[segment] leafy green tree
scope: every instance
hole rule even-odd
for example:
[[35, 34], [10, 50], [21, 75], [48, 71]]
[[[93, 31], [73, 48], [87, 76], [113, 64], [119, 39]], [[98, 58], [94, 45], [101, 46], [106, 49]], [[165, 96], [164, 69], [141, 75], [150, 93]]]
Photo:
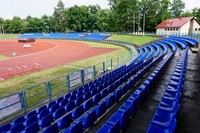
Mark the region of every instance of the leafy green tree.
[[64, 15], [65, 13], [65, 6], [63, 2], [61, 1], [63, 0], [59, 0], [57, 5], [58, 6], [54, 8], [54, 12], [52, 18], [53, 16], [54, 21], [53, 19], [55, 26], [55, 30], [58, 32], [65, 32], [65, 29], [66, 23]]
[[177, 17], [181, 16], [182, 12], [183, 14], [183, 10], [185, 7], [185, 3], [181, 0], [173, 0], [172, 2], [171, 9], [173, 16], [173, 17]]
[[188, 11], [185, 12], [180, 16], [184, 17], [188, 17], [193, 16], [192, 12], [188, 10]]
[[193, 11], [192, 12], [193, 16], [195, 16], [200, 23], [200, 8], [195, 8], [191, 10]]

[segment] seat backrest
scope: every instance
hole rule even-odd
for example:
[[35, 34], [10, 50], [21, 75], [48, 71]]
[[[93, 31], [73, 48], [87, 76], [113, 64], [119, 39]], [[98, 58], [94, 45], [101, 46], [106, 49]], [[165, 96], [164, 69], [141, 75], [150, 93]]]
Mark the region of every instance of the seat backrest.
[[74, 109], [73, 113], [72, 111], [72, 116], [74, 120], [81, 116], [84, 112], [83, 105], [79, 106], [78, 108]]
[[65, 98], [61, 97], [57, 99], [56, 102], [58, 104]]
[[42, 119], [44, 117], [49, 114], [49, 110], [47, 109], [46, 109], [42, 111], [38, 114], [38, 119]]
[[24, 132], [27, 133], [35, 133], [39, 131], [41, 129], [39, 127], [38, 122], [36, 122], [32, 124], [25, 128]]
[[48, 108], [47, 107], [46, 105], [45, 105], [41, 107], [36, 110], [36, 111], [38, 114], [42, 111]]
[[11, 124], [9, 123], [6, 124], [1, 126], [0, 128], [0, 132], [2, 132], [2, 133], [7, 131], [10, 130], [11, 126]]
[[19, 123], [26, 121], [25, 120], [24, 116], [22, 116], [14, 120], [13, 125], [15, 125]]
[[68, 101], [69, 103], [68, 99], [65, 99], [63, 100], [59, 103], [60, 107], [63, 106], [67, 105]]
[[54, 113], [60, 106], [57, 104], [55, 104], [48, 110], [52, 113]]
[[81, 121], [80, 121], [76, 123], [75, 123], [65, 130], [64, 129], [63, 133], [82, 133], [83, 131], [83, 125]]
[[83, 102], [84, 100], [83, 101], [83, 96], [78, 97], [75, 101], [76, 107], [80, 106]]
[[16, 133], [20, 132], [24, 130], [24, 126], [23, 123], [20, 123], [16, 125], [11, 128], [10, 131], [12, 133]]
[[86, 111], [90, 109], [93, 105], [93, 99], [91, 99], [87, 101], [83, 104], [84, 108], [84, 111]]
[[39, 125], [41, 128], [49, 126], [54, 120], [53, 121], [53, 116], [50, 114], [46, 116], [41, 120], [39, 121]]
[[88, 128], [93, 125], [97, 118], [96, 115], [96, 111], [94, 110], [92, 111], [87, 114], [86, 115], [84, 119], [82, 119], [84, 129]]
[[38, 121], [37, 115], [35, 115], [27, 119], [24, 123], [25, 126], [28, 126], [32, 124], [33, 123]]
[[36, 111], [37, 110], [35, 110], [31, 112], [26, 115], [25, 118], [27, 119], [37, 114]]
[[107, 108], [106, 101], [104, 101], [100, 103], [97, 107], [96, 111], [97, 117], [100, 117], [106, 112]]
[[42, 133], [55, 133], [59, 132], [59, 129], [57, 123], [55, 123], [51, 125], [45, 129]]
[[62, 107], [58, 109], [53, 113], [53, 116], [55, 120], [59, 118], [65, 114], [65, 109], [66, 108]]
[[55, 104], [57, 103], [54, 101], [53, 101], [48, 104], [47, 105], [48, 110], [50, 108]]
[[109, 96], [106, 98], [107, 109], [108, 108], [110, 108], [115, 102], [115, 98], [113, 94]]
[[65, 107], [65, 111], [68, 112], [75, 108], [75, 101], [72, 101], [68, 103]]
[[61, 130], [70, 126], [71, 122], [73, 121], [72, 118], [72, 114], [70, 113], [68, 114], [57, 121], [58, 126], [60, 130]]
[[101, 99], [101, 94], [100, 93], [96, 94], [93, 98], [93, 102], [96, 106], [98, 103]]
[[89, 92], [88, 92], [84, 95], [83, 96], [83, 97], [85, 101], [89, 99], [91, 96], [90, 90]]

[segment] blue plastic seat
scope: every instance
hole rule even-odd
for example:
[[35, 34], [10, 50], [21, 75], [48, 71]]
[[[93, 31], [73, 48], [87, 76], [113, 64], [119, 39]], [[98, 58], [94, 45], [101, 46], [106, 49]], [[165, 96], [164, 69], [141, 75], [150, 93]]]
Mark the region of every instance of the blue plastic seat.
[[69, 102], [75, 100], [76, 100], [76, 93], [75, 95], [71, 95], [69, 99], [68, 97], [68, 100]]
[[129, 121], [130, 115], [130, 108], [126, 106], [122, 106], [118, 111], [113, 114], [115, 115], [112, 115], [110, 119], [108, 121], [112, 123], [112, 122], [115, 123], [119, 120], [120, 124], [120, 129], [125, 129], [127, 126]]
[[25, 127], [26, 125], [26, 127], [32, 124], [33, 123], [37, 122], [38, 120], [37, 115], [33, 115], [35, 116], [30, 117], [23, 123]]
[[74, 120], [80, 117], [84, 112], [83, 105], [80, 106], [73, 110], [72, 115], [72, 116]]
[[77, 122], [70, 126], [70, 127], [63, 131], [63, 133], [83, 133], [83, 125], [81, 121], [80, 121], [78, 122]]
[[50, 108], [55, 104], [57, 103], [54, 101], [53, 101], [48, 104], [47, 105], [48, 110]]
[[98, 93], [97, 88], [94, 88], [91, 92], [92, 97], [93, 96], [97, 94]]
[[107, 108], [106, 101], [104, 101], [100, 103], [99, 104], [96, 109], [96, 113], [97, 117], [100, 117], [106, 112]]
[[40, 120], [47, 115], [50, 114], [48, 109], [44, 109], [46, 110], [41, 111], [37, 116], [39, 120]]
[[99, 93], [101, 93], [101, 98], [103, 98], [107, 96], [108, 95], [108, 91], [109, 90], [105, 89]]
[[64, 99], [68, 99], [71, 95], [71, 93], [69, 93], [65, 95], [64, 98]]
[[71, 95], [73, 95], [77, 94], [77, 90], [75, 90], [71, 92]]
[[133, 99], [129, 98], [129, 99], [125, 101], [124, 105], [127, 106], [131, 107], [130, 108], [130, 116], [132, 116], [136, 113], [137, 107], [137, 99]]
[[106, 98], [106, 102], [107, 108], [109, 108], [114, 105], [115, 101], [115, 98], [113, 94], [111, 95]]
[[114, 96], [115, 94], [115, 101], [119, 101], [119, 100], [122, 96], [122, 87], [120, 87], [115, 91]]
[[65, 107], [65, 111], [68, 112], [74, 109], [75, 107], [75, 101], [72, 101], [68, 103]]
[[12, 124], [8, 123], [3, 125], [0, 127], [0, 132], [3, 133], [8, 131], [9, 129], [10, 131], [11, 125]]
[[12, 125], [16, 125], [17, 124], [25, 121], [26, 119], [25, 120], [24, 116], [22, 116], [14, 120], [14, 123], [13, 121]]
[[93, 98], [93, 101], [94, 105], [97, 105], [98, 103], [101, 99], [101, 94], [100, 93], [96, 94]]
[[60, 107], [60, 108], [56, 110], [53, 114], [53, 116], [55, 120], [59, 118], [65, 114], [65, 108], [64, 107]]
[[57, 123], [55, 123], [51, 125], [41, 132], [44, 133], [55, 133], [59, 132], [59, 129]]
[[23, 133], [37, 133], [40, 129], [38, 123], [39, 122], [36, 122], [32, 124], [25, 128], [24, 131], [20, 132]]
[[94, 124], [94, 123], [97, 119], [96, 115], [96, 111], [94, 110], [91, 111], [87, 113], [87, 114], [83, 116], [81, 120], [83, 124], [84, 129], [88, 128]]
[[83, 95], [83, 91], [81, 91], [77, 93], [76, 96], [77, 98]]
[[36, 111], [38, 114], [44, 110], [47, 109], [47, 106], [45, 105], [41, 107], [36, 110]]
[[84, 102], [83, 97], [83, 96], [78, 97], [75, 101], [76, 108], [77, 107], [79, 106]]
[[25, 117], [25, 119], [27, 119], [37, 114], [36, 111], [36, 110], [33, 111], [28, 113]]
[[93, 107], [93, 99], [91, 99], [83, 103], [84, 111], [86, 111]]
[[6, 133], [17, 133], [23, 131], [25, 127], [22, 122], [20, 123], [19, 123], [11, 127], [11, 129]]
[[56, 102], [58, 104], [65, 98], [61, 97], [57, 99]]
[[64, 129], [65, 128], [69, 127], [73, 120], [72, 119], [72, 114], [70, 113], [68, 114], [57, 121], [57, 124], [60, 130]]
[[91, 97], [91, 93], [89, 92], [87, 92], [84, 96], [83, 94], [83, 99], [86, 101], [87, 100]]
[[49, 115], [45, 116], [43, 119], [38, 122], [39, 126], [42, 128], [46, 127], [50, 125], [51, 125], [51, 124], [54, 120], [53, 121], [53, 117], [50, 113]]
[[59, 104], [60, 107], [67, 105], [69, 101], [67, 100], [69, 99], [66, 99], [62, 100]]
[[50, 108], [49, 109], [50, 113], [52, 113], [52, 114], [59, 108], [61, 107], [57, 104], [55, 104]]
[[120, 133], [120, 129], [119, 126], [120, 128], [120, 123], [118, 119], [116, 122], [117, 123], [109, 122], [110, 121], [106, 122], [107, 123], [103, 125], [97, 132], [98, 133]]

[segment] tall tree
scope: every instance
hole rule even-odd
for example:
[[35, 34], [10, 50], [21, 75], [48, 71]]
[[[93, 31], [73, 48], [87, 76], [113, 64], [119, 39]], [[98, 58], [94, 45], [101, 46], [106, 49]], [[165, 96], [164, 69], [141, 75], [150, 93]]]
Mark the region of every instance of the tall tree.
[[61, 1], [63, 0], [59, 0], [57, 5], [58, 6], [54, 8], [53, 19], [54, 19], [55, 29], [57, 32], [64, 32], [65, 30], [66, 23], [65, 20], [64, 16], [65, 12], [65, 6], [63, 2]]
[[181, 14], [183, 15], [180, 16], [185, 17], [193, 16], [192, 12], [188, 10], [189, 11], [187, 11]]
[[173, 0], [171, 10], [174, 17], [178, 17], [181, 16], [182, 12], [183, 14], [183, 10], [185, 7], [185, 3], [181, 0]]
[[196, 8], [192, 9], [192, 13], [194, 17], [195, 16], [200, 23], [200, 7], [198, 8]]

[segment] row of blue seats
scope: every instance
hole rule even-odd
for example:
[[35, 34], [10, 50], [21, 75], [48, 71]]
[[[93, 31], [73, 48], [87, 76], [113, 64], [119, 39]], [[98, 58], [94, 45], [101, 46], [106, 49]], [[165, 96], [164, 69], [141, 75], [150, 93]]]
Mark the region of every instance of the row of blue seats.
[[[87, 121], [84, 121], [86, 116], [90, 117], [90, 115], [91, 115], [95, 116], [95, 118], [94, 120], [93, 118], [93, 122], [97, 119], [96, 117], [101, 117], [100, 116], [99, 114], [98, 116], [99, 112], [102, 112], [102, 106], [105, 113], [105, 111], [109, 108], [121, 97], [121, 94], [119, 98], [119, 92], [117, 91], [118, 92], [114, 92], [114, 94], [111, 94], [104, 100], [105, 103], [100, 104], [97, 105], [99, 106], [93, 107], [92, 112], [91, 114], [91, 110], [81, 118], [79, 120], [75, 120], [77, 121], [71, 126], [67, 129], [67, 131], [69, 130], [73, 130], [70, 132], [74, 132], [72, 131], [78, 128], [74, 128], [77, 126], [77, 122], [79, 126], [80, 124], [81, 126], [80, 122], [78, 121], [82, 121], [83, 124], [82, 125], [84, 128], [84, 129], [87, 128], [87, 126], [83, 126], [85, 122], [87, 124], [85, 125], [89, 125], [87, 123], [90, 123], [89, 126], [90, 124], [91, 126], [91, 120], [90, 122], [88, 118]], [[116, 88], [130, 77], [132, 76], [130, 75], [133, 75], [134, 70], [132, 70], [132, 71], [128, 73], [118, 80], [119, 81], [121, 81], [121, 79], [124, 79], [122, 80], [123, 82], [118, 83], [118, 86], [114, 85], [115, 83], [114, 84], [113, 82], [114, 88], [109, 88], [109, 87], [104, 89], [102, 92], [102, 94], [106, 94], [107, 95], [116, 89]], [[59, 123], [55, 124], [54, 124], [45, 130], [45, 133], [48, 129], [48, 132], [52, 128], [56, 129], [56, 131], [60, 130], [59, 125]], [[124, 93], [125, 89], [127, 91], [129, 84], [127, 84], [119, 90], [120, 92], [121, 90], [123, 95], [125, 92]], [[131, 67], [135, 67], [133, 68], [137, 69], [136, 66], [139, 68], [141, 68], [139, 64], [136, 65]], [[107, 107], [107, 109], [102, 105], [106, 105], [104, 104], [106, 103]], [[110, 90], [109, 93], [106, 91]], [[95, 109], [96, 111], [96, 116], [95, 115]], [[101, 114], [103, 114], [103, 113], [99, 113]], [[83, 128], [81, 128], [82, 129], [83, 131]], [[95, 99], [95, 96], [94, 97]]]
[[48, 39], [80, 39], [87, 40], [96, 41], [100, 41], [105, 39], [111, 35], [111, 34], [95, 33], [66, 33], [68, 34], [62, 33], [48, 33], [44, 35], [41, 33], [34, 33], [28, 34], [26, 33], [22, 35], [17, 38], [32, 38], [39, 39], [37, 38]]
[[191, 45], [192, 46], [196, 46], [198, 43], [199, 42], [195, 40], [190, 38], [180, 37], [175, 36], [171, 36], [168, 38], [173, 38], [184, 41]]
[[182, 51], [182, 54], [178, 62], [172, 75], [170, 81], [169, 79], [168, 85], [166, 89], [158, 107], [154, 116], [148, 129], [147, 133], [153, 133], [157, 132], [161, 133], [165, 133], [167, 132], [172, 133], [175, 131], [176, 125], [176, 121], [177, 113], [180, 107], [179, 101], [181, 96], [181, 92], [183, 88], [184, 78], [185, 68], [186, 70], [187, 57], [188, 49], [186, 49]]
[[[152, 63], [150, 63], [151, 59], [146, 61], [148, 61], [148, 63], [146, 63], [140, 62], [136, 65], [143, 70], [139, 71], [138, 72], [134, 77], [133, 74], [131, 74], [127, 77], [130, 79], [124, 84], [115, 90], [114, 94], [112, 94], [105, 100], [100, 102], [100, 103], [97, 107], [98, 109], [98, 106], [104, 106], [104, 108], [102, 108], [103, 112], [102, 114], [106, 112], [106, 110], [107, 110], [116, 102], [130, 89], [131, 89], [131, 86], [134, 86], [136, 82], [137, 82], [141, 79], [143, 75], [149, 71], [155, 64], [156, 63], [161, 60], [164, 56], [163, 56], [159, 58]], [[67, 129], [63, 132], [77, 133], [82, 132], [84, 132], [82, 131], [93, 125], [100, 116], [99, 117], [97, 113], [95, 116], [95, 113], [96, 107], [95, 107], [85, 115], [90, 115], [91, 121], [88, 120], [89, 125], [85, 127], [83, 121], [81, 123], [80, 120], [81, 120], [85, 120], [85, 117], [83, 117], [78, 121], [77, 121]], [[133, 68], [132, 71], [134, 71], [134, 69], [138, 69], [134, 66], [136, 64], [131, 64], [126, 67], [128, 68]], [[103, 105], [107, 103], [108, 104], [106, 109], [106, 107], [107, 106]], [[147, 66], [143, 65], [145, 64], [149, 65]], [[107, 102], [110, 100], [111, 100], [111, 102]], [[143, 68], [141, 67], [142, 65], [143, 67]], [[132, 78], [131, 78], [128, 77], [131, 77], [132, 76]], [[129, 73], [131, 73], [130, 71]]]
[[[10, 129], [16, 125], [22, 122], [24, 122], [28, 123], [23, 125], [27, 126], [33, 121], [31, 117], [35, 115], [39, 116], [38, 117], [38, 120], [43, 119], [50, 111], [50, 113], [54, 113], [59, 107], [66, 106], [69, 102], [74, 100], [76, 99], [77, 103], [77, 104], [84, 101], [82, 100], [87, 100], [85, 99], [89, 97], [88, 96], [89, 87], [90, 86], [86, 85], [83, 87], [79, 88], [79, 89], [74, 91], [71, 93], [66, 94], [65, 96], [61, 97], [56, 100], [51, 102], [48, 104], [41, 107], [40, 108], [29, 113], [25, 116], [20, 117], [16, 119], [11, 123], [9, 123], [4, 126], [0, 127], [0, 131], [4, 131], [3, 128], [7, 130], [6, 131]], [[107, 80], [114, 76], [110, 73], [105, 76], [100, 77], [97, 81], [97, 79], [93, 82], [96, 83], [99, 81], [99, 82], [101, 88], [98, 89], [103, 89], [102, 84], [103, 79], [105, 79]], [[122, 73], [122, 72], [125, 67], [126, 66], [123, 66], [119, 68], [112, 72], [114, 74], [121, 73], [121, 76], [126, 73]], [[81, 93], [83, 96], [83, 93], [86, 93], [84, 97], [85, 98], [81, 100], [78, 96], [81, 96]], [[115, 80], [116, 80], [120, 77], [116, 76]], [[90, 85], [92, 85], [91, 82]], [[36, 118], [33, 119], [36, 120]], [[77, 97], [77, 100], [76, 98]]]
[[[64, 100], [60, 98], [59, 98], [56, 100], [57, 104], [59, 100], [60, 104], [58, 105], [62, 106], [65, 106], [69, 101], [68, 102], [69, 98], [72, 100], [76, 99], [76, 97], [73, 98], [68, 96], [70, 95], [68, 94], [64, 96], [65, 98], [65, 100]], [[59, 106], [57, 105], [53, 105], [55, 104], [55, 101], [52, 102], [48, 104], [48, 108], [52, 107], [50, 108], [53, 108], [50, 110], [56, 111], [54, 110], [58, 109]], [[44, 116], [44, 112], [46, 112], [46, 115], [48, 111], [45, 110], [45, 106], [40, 108], [39, 107], [38, 111], [42, 112], [42, 116], [43, 116]], [[19, 123], [19, 120], [22, 120], [23, 122], [24, 118], [23, 117], [23, 121], [22, 118], [19, 118], [15, 120], [14, 123]], [[28, 114], [29, 115], [34, 115], [36, 111], [34, 111]], [[76, 93], [73, 93], [78, 91], [76, 90], [77, 91], [73, 91], [72, 94], [71, 92], [72, 96], [76, 96], [74, 94]], [[122, 69], [117, 69], [120, 71], [118, 72], [122, 71]], [[108, 73], [108, 76], [107, 74], [108, 78], [110, 78], [109, 75]], [[78, 89], [79, 92], [80, 92], [80, 89]], [[67, 101], [66, 99], [67, 97], [68, 99]], [[118, 78], [119, 77], [115, 78], [118, 79]], [[95, 79], [94, 83], [96, 81]], [[81, 101], [78, 99], [77, 99], [77, 100]], [[121, 67], [124, 68], [126, 67]], [[104, 75], [103, 77], [105, 77]], [[81, 93], [79, 93], [77, 93], [79, 94]], [[64, 101], [60, 101], [62, 100]], [[42, 118], [44, 117], [42, 117], [40, 117]]]
[[[142, 103], [142, 101], [148, 93], [150, 89], [152, 89], [155, 82], [158, 80], [161, 73], [164, 69], [163, 69], [164, 67], [167, 63], [174, 55], [175, 54], [170, 54], [172, 55], [163, 62], [143, 83], [126, 101], [109, 119], [98, 131], [98, 133], [119, 133], [119, 132], [127, 127], [129, 120], [135, 113], [137, 109], [138, 105]], [[150, 63], [147, 67], [148, 69], [148, 66], [154, 67], [156, 65], [153, 63], [157, 62], [157, 63], [163, 59], [164, 55], [164, 54], [158, 58], [153, 62]]]

